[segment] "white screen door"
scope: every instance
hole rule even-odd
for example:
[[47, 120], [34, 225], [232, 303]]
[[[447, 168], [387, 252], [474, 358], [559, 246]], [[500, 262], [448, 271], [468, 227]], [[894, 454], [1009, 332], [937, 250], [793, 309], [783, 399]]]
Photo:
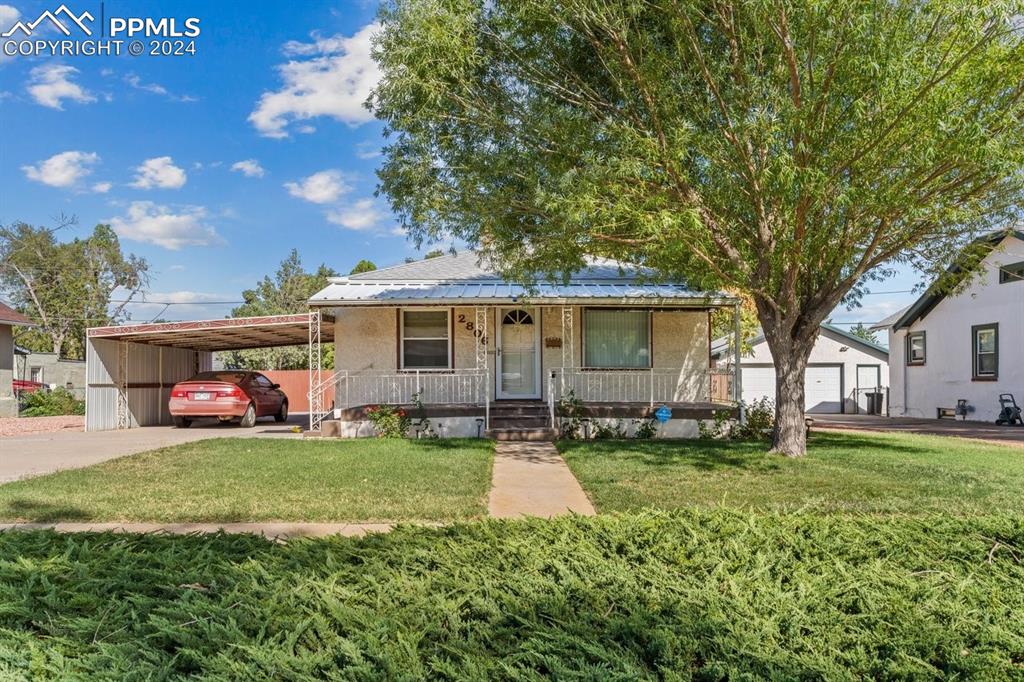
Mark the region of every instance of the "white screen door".
[[498, 334], [497, 393], [498, 398], [540, 398], [539, 377], [540, 373], [538, 348], [539, 344], [539, 330], [534, 312], [519, 308], [502, 310]]

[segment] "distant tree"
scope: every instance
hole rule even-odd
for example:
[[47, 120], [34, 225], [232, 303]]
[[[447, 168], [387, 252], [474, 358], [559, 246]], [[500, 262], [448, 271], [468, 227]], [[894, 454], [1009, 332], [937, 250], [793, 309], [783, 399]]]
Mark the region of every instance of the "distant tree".
[[404, 263], [412, 263], [416, 261], [416, 259], [412, 257], [405, 257], [404, 259]]
[[650, 267], [667, 279], [682, 280], [699, 289], [739, 291], [752, 298], [776, 367], [776, 413], [772, 451], [795, 457], [806, 453], [804, 373], [821, 324], [834, 308], [862, 295], [864, 283], [887, 277], [899, 264], [939, 273], [967, 241], [1003, 223], [1021, 208], [1024, 176], [1024, 7], [1021, 0], [889, 0], [608, 2], [604, 0], [387, 0], [373, 54], [383, 73], [369, 104], [388, 132], [380, 186], [415, 243], [457, 238], [484, 250], [508, 276], [527, 281], [581, 269], [587, 256], [603, 256]]
[[862, 323], [858, 323], [849, 330], [851, 334], [871, 343], [879, 344], [879, 340], [876, 333]]
[[[760, 331], [760, 325], [758, 320], [756, 307], [750, 298], [740, 295], [741, 302], [740, 311], [740, 336], [741, 354], [746, 355], [751, 354], [753, 350], [752, 341]], [[712, 311], [711, 316], [711, 334], [713, 339], [726, 338], [730, 339], [730, 353], [729, 362], [733, 360], [732, 351], [732, 341], [735, 330], [735, 314], [733, 308], [719, 308]]]
[[[40, 325], [37, 329], [19, 330], [16, 337], [19, 344], [31, 350], [53, 352], [62, 357], [80, 359], [84, 357], [85, 331], [87, 327], [119, 323], [127, 319], [126, 307], [148, 285], [148, 265], [144, 259], [122, 252], [118, 237], [108, 225], [97, 225], [90, 236], [62, 242], [56, 238], [57, 228], [37, 227], [21, 222], [0, 227], [0, 287], [15, 306]], [[118, 298], [112, 299], [116, 289]]]
[[374, 262], [366, 259], [361, 259], [351, 270], [348, 274], [352, 275], [372, 271], [378, 269]]
[[427, 252], [424, 256], [424, 260], [435, 258], [445, 255], [444, 250], [440, 249], [434, 249]]
[[[281, 263], [273, 277], [267, 276], [253, 288], [242, 292], [244, 303], [230, 311], [232, 317], [262, 316], [302, 313], [308, 311], [308, 298], [328, 284], [328, 278], [338, 276], [337, 272], [322, 263], [314, 273], [304, 270], [297, 250], [293, 249]], [[308, 348], [304, 346], [242, 350], [222, 353], [221, 358], [227, 368], [261, 370], [308, 369]], [[333, 344], [324, 344], [324, 367], [333, 367]]]

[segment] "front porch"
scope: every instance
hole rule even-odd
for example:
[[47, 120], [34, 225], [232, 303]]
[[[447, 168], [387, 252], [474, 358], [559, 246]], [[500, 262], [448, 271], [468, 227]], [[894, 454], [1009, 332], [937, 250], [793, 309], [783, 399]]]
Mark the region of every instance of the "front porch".
[[[310, 411], [310, 430], [325, 435], [355, 437], [373, 435], [367, 412], [374, 406], [387, 405], [405, 408], [415, 425], [428, 418], [434, 431], [445, 437], [509, 436], [506, 431], [524, 431], [520, 436], [547, 437], [558, 432], [564, 400], [573, 402], [575, 414], [589, 424], [622, 422], [627, 431], [637, 422], [651, 419], [662, 404], [671, 410], [670, 422], [658, 431], [669, 437], [696, 435], [696, 423], [724, 410], [736, 413], [738, 384], [731, 365], [723, 369], [709, 366], [710, 309], [706, 307], [635, 307], [628, 310], [646, 315], [647, 336], [637, 352], [650, 366], [605, 368], [581, 366], [581, 362], [593, 357], [582, 349], [590, 335], [583, 329], [589, 306], [494, 305], [469, 308], [375, 307], [334, 308], [337, 371], [311, 371], [311, 405], [316, 405], [319, 392], [321, 409]], [[420, 323], [415, 314], [429, 310], [439, 321], [443, 314], [445, 334], [438, 341], [449, 368], [405, 368], [407, 348], [418, 340], [403, 330]], [[374, 334], [353, 334], [375, 328]], [[311, 357], [320, 355], [311, 343]], [[323, 397], [332, 388], [333, 400]]]

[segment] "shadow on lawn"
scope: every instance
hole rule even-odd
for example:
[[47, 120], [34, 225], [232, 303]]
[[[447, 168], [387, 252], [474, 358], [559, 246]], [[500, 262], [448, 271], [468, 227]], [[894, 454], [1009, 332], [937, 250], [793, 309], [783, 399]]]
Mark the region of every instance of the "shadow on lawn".
[[62, 521], [83, 521], [92, 520], [94, 514], [80, 508], [64, 504], [55, 504], [20, 498], [14, 498], [0, 508], [0, 516], [25, 522], [44, 523]]

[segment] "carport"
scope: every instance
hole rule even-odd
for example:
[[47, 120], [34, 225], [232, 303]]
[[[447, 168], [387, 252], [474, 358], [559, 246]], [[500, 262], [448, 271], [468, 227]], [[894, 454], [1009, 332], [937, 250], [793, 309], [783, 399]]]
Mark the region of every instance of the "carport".
[[318, 385], [321, 380], [321, 343], [333, 342], [334, 324], [321, 324], [324, 319], [319, 310], [302, 314], [98, 327], [88, 329], [86, 341], [86, 431], [97, 431], [171, 424], [171, 418], [166, 408], [173, 385], [203, 371], [212, 369], [213, 352], [309, 344], [310, 386]]

